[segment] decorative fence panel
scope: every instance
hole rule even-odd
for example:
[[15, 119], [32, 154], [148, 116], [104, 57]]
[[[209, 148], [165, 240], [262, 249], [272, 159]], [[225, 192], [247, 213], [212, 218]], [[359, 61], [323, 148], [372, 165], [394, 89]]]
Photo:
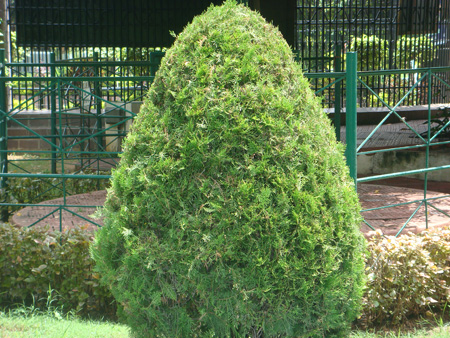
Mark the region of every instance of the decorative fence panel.
[[[422, 197], [387, 205], [383, 204], [383, 197], [379, 195], [377, 206], [362, 210], [365, 224], [374, 231], [380, 229], [368, 220], [367, 214], [395, 213], [397, 208], [403, 208], [407, 205], [411, 215], [402, 221], [394, 236], [398, 236], [408, 229], [412, 220], [422, 214], [424, 228], [428, 229], [430, 213], [439, 214], [446, 220], [450, 215], [450, 210], [445, 210], [438, 206], [439, 202], [446, 201], [450, 198], [450, 192], [437, 196], [428, 190], [430, 174], [440, 171], [443, 177], [450, 181], [450, 155], [448, 150], [450, 143], [450, 100], [447, 99], [447, 103], [442, 105], [441, 110], [436, 113], [432, 111], [433, 93], [432, 88], [440, 86], [447, 92], [450, 88], [449, 76], [450, 67], [436, 67], [423, 69], [368, 72], [358, 72], [357, 78], [358, 86], [362, 87], [373, 95], [388, 111], [378, 124], [372, 127], [368, 133], [357, 142], [355, 137], [347, 141], [348, 148], [352, 149], [350, 163], [352, 164], [351, 171], [356, 172], [356, 165], [360, 157], [381, 154], [386, 161], [393, 157], [398, 159], [404, 157], [410, 162], [410, 167], [406, 170], [396, 170], [394, 165], [388, 173], [356, 178], [357, 184], [366, 183], [375, 183], [380, 180], [392, 180], [394, 186], [395, 180], [404, 177], [423, 180], [422, 188], [423, 192]], [[374, 78], [387, 76], [385, 75], [414, 79], [412, 86], [401, 95], [394, 103], [378, 93], [373, 88]], [[400, 144], [378, 148], [367, 146], [386, 125], [392, 125], [397, 123], [401, 126], [400, 130], [409, 134], [412, 139], [409, 145]], [[403, 102], [409, 100], [415, 100], [415, 97], [422, 97], [427, 103], [427, 116], [424, 122], [419, 124], [413, 120], [409, 121], [398, 112]], [[450, 224], [450, 219], [442, 223]], [[378, 217], [370, 217], [374, 220]]]
[[[133, 117], [137, 114], [163, 54], [155, 52], [150, 61], [136, 62], [102, 62], [98, 59], [85, 62], [55, 62], [53, 56], [50, 63], [38, 65], [46, 70], [47, 76], [35, 77], [19, 76], [12, 70], [34, 66], [30, 64], [0, 64], [0, 205], [4, 221], [14, 214], [18, 218], [22, 208], [32, 207], [35, 214], [27, 226], [45, 223], [51, 218], [58, 220], [58, 228], [63, 231], [65, 215], [70, 215], [75, 223], [101, 226], [101, 220], [91, 217], [97, 208], [102, 206], [103, 200], [99, 199], [90, 204], [74, 203], [73, 196], [81, 192], [101, 190], [107, 188], [111, 169], [118, 163], [121, 150], [121, 141], [128, 131]], [[412, 202], [418, 205], [411, 218], [415, 216], [420, 208], [439, 210], [434, 204], [435, 198], [427, 195], [428, 172], [450, 169], [450, 164], [434, 166], [429, 162], [429, 155], [435, 146], [447, 146], [450, 141], [437, 139], [450, 129], [450, 122], [443, 117], [433, 119], [431, 112], [431, 91], [426, 92], [428, 104], [427, 134], [423, 136], [399, 115], [398, 108], [409, 95], [424, 95], [418, 90], [426, 84], [429, 88], [436, 82], [449, 89], [445, 74], [450, 74], [450, 68], [434, 68], [404, 71], [357, 72], [357, 53], [347, 53], [345, 59], [345, 72], [323, 73], [306, 73], [307, 78], [323, 80], [325, 85], [316, 91], [317, 95], [330, 91], [335, 102], [334, 121], [337, 139], [341, 138], [341, 118], [345, 123], [344, 139], [347, 144], [346, 156], [351, 175], [357, 184], [420, 173], [425, 175], [422, 199]], [[419, 148], [424, 149], [427, 160], [421, 168], [365, 177], [357, 177], [358, 158], [366, 155]], [[357, 109], [358, 90], [362, 87], [371, 92], [389, 111], [365, 140], [358, 144]], [[393, 116], [414, 134], [421, 143], [413, 146], [366, 150], [369, 139]], [[370, 85], [376, 78], [388, 74], [418, 79], [399, 102], [392, 104], [379, 95]], [[153, 76], [112, 76], [110, 70], [118, 67], [150, 67]], [[24, 88], [30, 81], [39, 84], [33, 93], [25, 95], [20, 100], [15, 98], [18, 88]], [[45, 110], [35, 112], [30, 107], [42, 101], [46, 102]], [[364, 210], [363, 214], [394, 207], [390, 205]], [[8, 107], [5, 93], [8, 86], [12, 107]], [[437, 120], [441, 121], [438, 129], [433, 125]], [[367, 226], [376, 229], [369, 221], [364, 221]], [[400, 229], [409, 227], [407, 221]], [[345, 87], [345, 96], [340, 90]], [[0, 61], [4, 59], [0, 50]], [[120, 95], [114, 91], [121, 89]], [[30, 145], [36, 147], [30, 151]], [[345, 108], [340, 106], [345, 101]]]
[[[110, 170], [118, 163], [122, 140], [128, 131], [133, 118], [138, 112], [144, 96], [152, 82], [162, 54], [158, 52], [152, 55], [151, 61], [135, 62], [103, 62], [95, 56], [94, 60], [85, 62], [55, 62], [53, 53], [49, 63], [36, 65], [30, 64], [2, 64], [0, 82], [0, 153], [1, 171], [0, 176], [2, 217], [4, 221], [21, 208], [39, 205], [40, 209], [35, 212], [41, 216], [32, 221], [29, 226], [46, 221], [51, 217], [60, 219], [59, 230], [63, 228], [62, 220], [63, 213], [69, 213], [79, 218], [80, 223], [86, 222], [92, 225], [101, 225], [94, 219], [79, 211], [88, 207], [93, 213], [101, 204], [91, 205], [77, 204], [72, 206], [69, 197], [80, 192], [105, 188], [110, 177]], [[118, 76], [112, 73], [118, 67], [145, 67], [151, 70], [151, 76]], [[18, 76], [17, 70], [28, 67], [41, 67], [47, 75], [38, 77]], [[6, 96], [6, 87], [8, 87], [12, 106], [8, 108]], [[31, 83], [33, 89], [22, 93], [22, 89]], [[45, 109], [37, 111], [33, 109], [43, 102]], [[47, 200], [53, 201], [46, 204], [40, 203]], [[0, 50], [0, 61], [4, 58]]]

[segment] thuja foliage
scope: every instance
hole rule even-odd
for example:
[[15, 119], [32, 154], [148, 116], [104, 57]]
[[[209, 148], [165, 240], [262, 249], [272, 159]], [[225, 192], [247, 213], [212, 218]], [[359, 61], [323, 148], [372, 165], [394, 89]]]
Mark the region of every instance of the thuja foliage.
[[210, 8], [186, 27], [166, 54], [145, 103], [124, 144], [124, 152], [119, 166], [114, 172], [105, 208], [106, 226], [98, 232], [92, 247], [92, 254], [105, 281], [122, 307], [122, 314], [137, 337], [342, 337], [360, 309], [364, 266], [362, 254], [364, 240], [359, 231], [359, 203], [344, 160], [342, 147], [335, 141], [334, 132], [287, 45], [278, 31], [258, 14], [232, 1], [226, 1], [222, 6]]

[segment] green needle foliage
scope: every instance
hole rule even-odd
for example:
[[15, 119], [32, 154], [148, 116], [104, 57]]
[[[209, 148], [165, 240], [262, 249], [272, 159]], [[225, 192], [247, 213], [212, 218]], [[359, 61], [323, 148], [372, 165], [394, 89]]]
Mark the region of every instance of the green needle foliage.
[[364, 240], [359, 231], [360, 207], [344, 161], [342, 146], [335, 141], [334, 132], [287, 45], [278, 30], [256, 13], [233, 1], [226, 1], [222, 6], [210, 8], [186, 27], [166, 54], [142, 110], [125, 142], [121, 163], [114, 173], [105, 208], [106, 226], [98, 232], [91, 251], [105, 282], [122, 307], [122, 314], [137, 337], [343, 337], [360, 308], [363, 284], [363, 260]]

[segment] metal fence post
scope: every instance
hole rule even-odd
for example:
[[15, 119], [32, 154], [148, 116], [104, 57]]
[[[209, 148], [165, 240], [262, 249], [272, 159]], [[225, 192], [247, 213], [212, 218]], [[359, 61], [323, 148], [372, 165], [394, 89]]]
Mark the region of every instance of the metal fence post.
[[[7, 115], [6, 84], [4, 78], [6, 75], [6, 69], [5, 50], [0, 48], [0, 109], [3, 113], [0, 117], [0, 173], [8, 173], [7, 148]], [[7, 177], [0, 177], [0, 188], [3, 192], [4, 199], [7, 199]], [[1, 208], [0, 218], [3, 222], [7, 222], [9, 215], [7, 205]]]
[[[98, 81], [94, 81], [94, 92], [97, 97], [95, 98], [96, 116], [96, 121], [97, 126], [96, 130], [98, 134], [97, 139], [97, 153], [98, 151], [97, 158], [97, 174], [100, 170], [100, 153], [103, 149], [103, 134], [101, 133], [103, 129], [102, 123], [101, 108], [102, 103], [99, 97], [101, 97], [101, 83]], [[99, 65], [97, 65], [99, 61], [99, 56], [98, 52], [94, 52], [93, 55], [94, 62], [96, 62], [96, 64], [94, 67], [94, 77], [98, 78], [100, 75]], [[96, 182], [99, 188], [99, 181]]]
[[357, 52], [347, 52], [346, 55], [346, 128], [346, 150], [345, 154], [350, 171], [350, 175], [353, 179], [355, 183], [355, 190], [357, 187]]
[[[427, 100], [428, 110], [427, 123], [428, 121], [427, 133], [426, 150], [425, 165], [426, 169], [430, 168], [430, 146], [432, 141], [430, 142], [431, 136], [432, 138], [431, 131], [431, 121], [432, 117], [431, 112], [432, 92], [432, 82], [433, 78], [431, 69], [428, 69], [427, 74], [428, 79], [427, 84]], [[428, 205], [429, 205], [427, 197], [428, 187], [428, 172], [424, 172], [424, 187], [425, 215], [425, 219], [426, 229], [428, 229], [429, 222], [429, 218]]]
[[[340, 138], [341, 120], [341, 93], [342, 81], [340, 81], [335, 84], [335, 90], [334, 113], [334, 123], [337, 141], [340, 141], [341, 137]], [[340, 44], [336, 44], [335, 51], [334, 68], [335, 72], [342, 72], [341, 62], [341, 58], [342, 48]]]
[[51, 147], [52, 156], [51, 165], [51, 173], [54, 174], [57, 172], [57, 156], [56, 152], [57, 132], [57, 127], [56, 125], [57, 121], [56, 110], [57, 112], [56, 105], [56, 92], [57, 88], [55, 79], [56, 75], [55, 58], [55, 54], [52, 52], [50, 55], [50, 61], [51, 65], [50, 68], [52, 80], [51, 91], [51, 139], [53, 144]]

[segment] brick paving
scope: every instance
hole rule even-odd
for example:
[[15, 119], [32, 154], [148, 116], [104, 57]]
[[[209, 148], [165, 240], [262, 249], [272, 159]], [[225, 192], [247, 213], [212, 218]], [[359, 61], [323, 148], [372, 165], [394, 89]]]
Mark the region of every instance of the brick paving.
[[[360, 184], [358, 187], [358, 192], [361, 204], [363, 210], [370, 210], [361, 212], [364, 219], [368, 223], [376, 230], [381, 230], [384, 235], [395, 236], [405, 224], [411, 216], [412, 217], [401, 233], [418, 233], [426, 229], [426, 218], [428, 218], [428, 225], [429, 229], [437, 229], [446, 226], [450, 226], [450, 190], [446, 193], [432, 191], [428, 191], [426, 197], [431, 200], [426, 207], [424, 201], [424, 190], [403, 187], [371, 184]], [[376, 232], [363, 222], [361, 230], [368, 238]], [[422, 183], [418, 180], [410, 180], [413, 186]], [[374, 210], [369, 209], [384, 207], [383, 209]]]
[[[68, 230], [82, 227], [93, 231], [97, 229], [98, 225], [103, 226], [103, 221], [95, 216], [98, 207], [103, 206], [106, 198], [106, 190], [96, 191], [91, 193], [75, 195], [66, 197], [66, 203], [64, 204], [64, 199], [60, 198], [46, 201], [39, 204], [46, 206], [32, 206], [26, 207], [13, 215], [11, 219], [12, 223], [23, 227], [32, 225], [35, 227], [47, 227], [51, 230]], [[59, 205], [67, 205], [69, 207], [61, 208]], [[88, 208], [81, 206], [92, 206]], [[37, 224], [33, 225], [36, 221]]]

